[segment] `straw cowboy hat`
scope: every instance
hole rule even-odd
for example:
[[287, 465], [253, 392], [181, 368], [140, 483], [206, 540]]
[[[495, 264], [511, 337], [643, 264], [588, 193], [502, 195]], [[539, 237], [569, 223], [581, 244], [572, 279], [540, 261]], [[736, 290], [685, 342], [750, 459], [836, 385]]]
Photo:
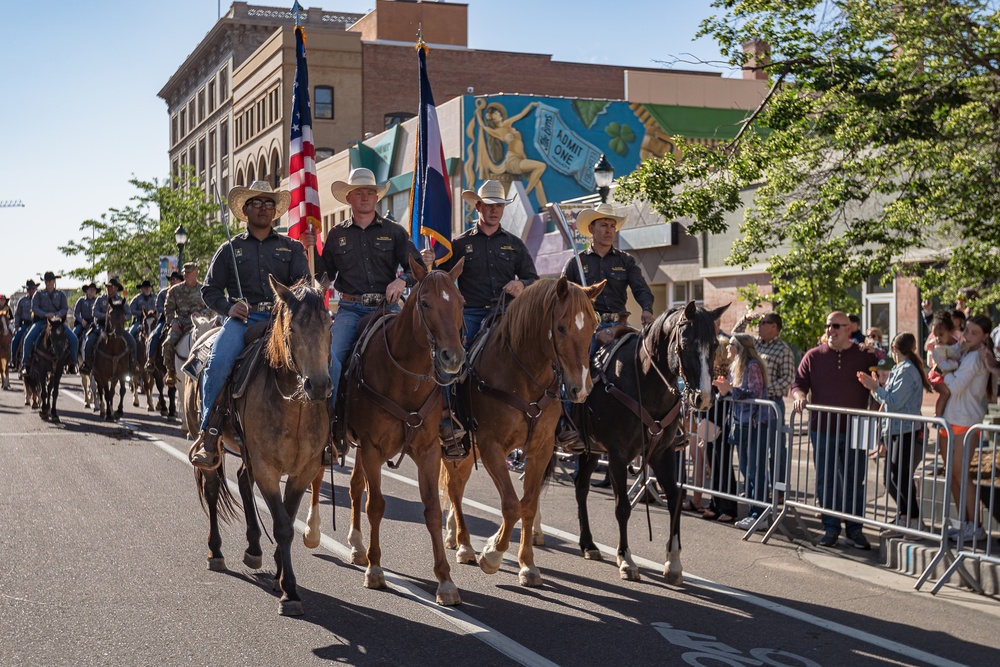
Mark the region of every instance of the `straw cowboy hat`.
[[616, 223], [616, 231], [620, 230], [626, 218], [625, 216], [616, 215], [614, 209], [610, 204], [605, 203], [601, 203], [592, 209], [587, 209], [578, 214], [576, 218], [576, 224], [578, 232], [585, 236], [593, 236], [589, 228], [591, 223], [600, 219], [613, 219]]
[[372, 171], [366, 168], [356, 168], [351, 171], [347, 181], [334, 181], [331, 187], [332, 193], [335, 199], [345, 204], [349, 204], [346, 198], [353, 190], [361, 188], [370, 188], [376, 190], [377, 196], [377, 201], [382, 199], [385, 195], [389, 187], [388, 183], [382, 185], [378, 185], [375, 176]]
[[493, 180], [487, 180], [482, 184], [477, 192], [470, 190], [466, 190], [462, 192], [462, 197], [464, 201], [474, 207], [477, 203], [482, 202], [486, 204], [499, 204], [508, 205], [513, 202], [513, 198], [506, 200], [503, 185], [499, 181]]
[[247, 222], [247, 217], [243, 211], [244, 206], [249, 199], [258, 198], [269, 199], [275, 202], [276, 207], [273, 220], [276, 220], [288, 210], [290, 203], [290, 192], [283, 190], [273, 190], [268, 182], [259, 180], [254, 182], [247, 188], [238, 186], [231, 189], [228, 196], [229, 207], [234, 216], [241, 221]]

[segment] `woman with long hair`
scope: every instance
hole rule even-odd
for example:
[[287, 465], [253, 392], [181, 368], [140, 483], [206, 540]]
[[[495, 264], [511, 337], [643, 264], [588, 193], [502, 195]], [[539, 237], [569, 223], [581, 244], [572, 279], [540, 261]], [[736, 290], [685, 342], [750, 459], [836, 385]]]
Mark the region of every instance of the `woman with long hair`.
[[[746, 499], [765, 503], [768, 495], [767, 447], [766, 424], [761, 423], [761, 411], [758, 405], [734, 401], [732, 412], [732, 431], [730, 439], [737, 446], [740, 471], [744, 478]], [[713, 384], [723, 396], [731, 394], [734, 400], [767, 399], [767, 375], [766, 368], [756, 349], [753, 337], [747, 334], [737, 333], [732, 336], [728, 345], [729, 377], [716, 379]], [[762, 507], [751, 504], [748, 516], [735, 524], [740, 529], [749, 530], [761, 515]]]
[[[924, 429], [920, 423], [906, 420], [882, 420], [882, 439], [888, 446], [886, 470], [887, 489], [896, 502], [897, 512], [896, 525], [918, 530], [925, 528], [920, 519], [916, 488], [913, 478], [916, 467], [922, 458]], [[924, 391], [934, 391], [917, 350], [917, 341], [912, 333], [902, 332], [893, 339], [890, 350], [891, 359], [894, 363], [884, 387], [880, 386], [875, 370], [869, 374], [857, 372], [857, 379], [888, 412], [920, 415]], [[905, 485], [905, 493], [901, 492], [900, 485]]]

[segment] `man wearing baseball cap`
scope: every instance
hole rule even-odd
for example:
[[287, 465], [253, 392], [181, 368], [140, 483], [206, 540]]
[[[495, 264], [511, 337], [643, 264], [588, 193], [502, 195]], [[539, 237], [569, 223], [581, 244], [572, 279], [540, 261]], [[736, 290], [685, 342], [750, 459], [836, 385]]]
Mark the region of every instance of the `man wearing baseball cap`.
[[161, 342], [162, 331], [164, 324], [164, 311], [168, 290], [173, 286], [182, 282], [184, 279], [179, 271], [175, 270], [170, 273], [167, 279], [169, 284], [158, 292], [155, 306], [158, 317], [158, 321], [149, 338], [147, 346], [147, 359], [146, 368], [147, 372], [152, 372], [153, 368], [153, 351], [159, 347]]
[[198, 279], [197, 265], [193, 262], [184, 263], [184, 281], [169, 288], [164, 309], [166, 323], [169, 328], [169, 334], [162, 347], [164, 364], [166, 368], [166, 375], [164, 381], [168, 386], [175, 386], [176, 380], [174, 357], [176, 345], [191, 327], [191, 315], [207, 309]]

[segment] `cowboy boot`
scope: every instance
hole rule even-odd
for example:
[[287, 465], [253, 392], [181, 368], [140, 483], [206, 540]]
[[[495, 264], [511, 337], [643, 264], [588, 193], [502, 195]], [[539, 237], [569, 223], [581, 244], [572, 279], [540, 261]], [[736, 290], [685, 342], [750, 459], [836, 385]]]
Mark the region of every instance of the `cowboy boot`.
[[175, 369], [174, 367], [168, 367], [164, 378], [164, 382], [168, 387], [175, 387], [177, 379]]
[[212, 471], [219, 467], [221, 463], [221, 458], [218, 452], [217, 445], [220, 433], [218, 429], [212, 425], [201, 431], [189, 450], [189, 461], [196, 467], [205, 471]]

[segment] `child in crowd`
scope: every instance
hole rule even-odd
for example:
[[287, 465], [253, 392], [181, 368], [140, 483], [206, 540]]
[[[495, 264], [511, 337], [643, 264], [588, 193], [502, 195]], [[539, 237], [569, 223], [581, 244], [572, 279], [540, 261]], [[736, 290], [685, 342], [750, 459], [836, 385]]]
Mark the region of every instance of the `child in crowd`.
[[948, 373], [953, 372], [958, 368], [963, 352], [961, 335], [951, 314], [946, 311], [941, 311], [934, 314], [931, 324], [932, 336], [928, 339], [926, 347], [928, 365], [931, 369], [928, 374], [928, 378], [938, 395], [935, 407], [935, 416], [942, 415], [950, 397], [951, 393], [944, 380], [944, 376]]

